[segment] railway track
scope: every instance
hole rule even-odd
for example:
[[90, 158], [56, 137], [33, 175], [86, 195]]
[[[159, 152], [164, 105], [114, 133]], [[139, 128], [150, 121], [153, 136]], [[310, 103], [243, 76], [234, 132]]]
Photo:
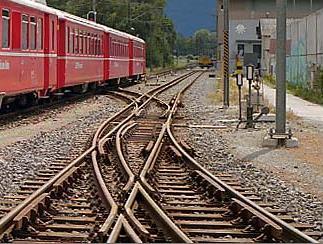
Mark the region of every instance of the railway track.
[[[49, 178], [44, 178], [40, 186], [13, 209], [0, 220], [0, 232], [2, 241], [8, 242], [43, 241], [78, 242], [245, 242], [263, 241], [274, 242], [316, 242], [313, 238], [299, 231], [293, 223], [288, 224], [273, 214], [285, 215], [282, 210], [271, 208], [270, 204], [264, 203], [248, 189], [244, 188], [230, 175], [222, 175], [214, 176], [199, 165], [189, 153], [191, 150], [185, 142], [177, 142], [172, 131], [172, 124], [177, 111], [181, 104], [181, 95], [203, 74], [199, 72], [191, 72], [153, 89], [143, 95], [138, 93], [121, 90], [113, 94], [128, 100], [129, 105], [117, 114], [103, 123], [97, 131], [89, 147], [83, 154], [63, 168], [59, 167]], [[183, 82], [184, 85], [169, 104], [157, 97], [161, 93]], [[312, 232], [310, 236], [315, 237], [319, 234]]]

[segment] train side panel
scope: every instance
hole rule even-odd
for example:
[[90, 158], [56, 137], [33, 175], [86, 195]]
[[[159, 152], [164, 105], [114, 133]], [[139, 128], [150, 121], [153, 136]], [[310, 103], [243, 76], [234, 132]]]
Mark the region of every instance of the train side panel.
[[125, 37], [116, 35], [117, 34], [111, 33], [110, 34], [110, 50], [109, 65], [110, 69], [109, 74], [109, 79], [112, 79], [129, 77], [129, 39]]
[[103, 41], [104, 33], [94, 29], [67, 21], [66, 23], [59, 27], [63, 33], [60, 40], [62, 52], [60, 53], [59, 58], [64, 65], [60, 68], [65, 75], [64, 82], [60, 87], [66, 87], [84, 84], [91, 82], [100, 81], [104, 80], [104, 62]]
[[133, 50], [134, 53], [133, 58], [133, 74], [136, 75], [144, 74], [145, 70], [145, 57], [144, 59], [145, 53], [145, 47], [143, 43], [136, 41], [134, 41]]
[[46, 93], [46, 95], [49, 95], [49, 92], [54, 90], [57, 89], [57, 82], [56, 84], [57, 78], [57, 38], [56, 34], [57, 26], [57, 16], [51, 15], [45, 13], [44, 18], [44, 55], [45, 53], [44, 62], [44, 90]]
[[43, 92], [44, 84], [44, 51], [44, 14], [40, 11], [13, 3], [8, 1], [1, 1], [0, 5], [1, 17], [0, 24], [1, 32], [0, 61], [0, 68], [1, 72], [0, 79], [0, 92], [4, 92], [9, 96], [21, 93], [35, 92], [36, 91], [40, 93]]

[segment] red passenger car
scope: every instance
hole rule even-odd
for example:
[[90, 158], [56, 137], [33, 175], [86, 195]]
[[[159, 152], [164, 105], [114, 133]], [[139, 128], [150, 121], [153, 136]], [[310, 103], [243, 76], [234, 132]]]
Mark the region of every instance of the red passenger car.
[[86, 91], [89, 85], [106, 83], [112, 80], [131, 79], [137, 78], [145, 73], [145, 42], [139, 38], [127, 34], [43, 5], [29, 0], [1, 0], [0, 5], [1, 16], [0, 23], [0, 105], [15, 102], [20, 105], [24, 105], [42, 98], [46, 98], [69, 91]]

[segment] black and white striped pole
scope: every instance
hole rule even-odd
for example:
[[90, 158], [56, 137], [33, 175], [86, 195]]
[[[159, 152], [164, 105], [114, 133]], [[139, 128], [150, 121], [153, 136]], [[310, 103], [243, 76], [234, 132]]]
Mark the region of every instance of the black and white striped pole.
[[228, 108], [230, 104], [229, 103], [229, 52], [230, 54], [229, 45], [229, 0], [223, 0], [224, 22], [223, 42], [224, 46], [223, 61], [223, 75], [224, 81], [223, 79], [224, 85], [223, 106], [224, 108]]

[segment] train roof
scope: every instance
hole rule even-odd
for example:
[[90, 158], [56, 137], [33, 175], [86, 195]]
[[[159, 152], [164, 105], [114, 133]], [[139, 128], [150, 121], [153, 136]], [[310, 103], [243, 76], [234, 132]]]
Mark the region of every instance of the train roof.
[[102, 25], [89, 20], [85, 19], [57, 9], [47, 6], [43, 4], [39, 3], [29, 0], [9, 0], [12, 2], [33, 8], [41, 11], [44, 12], [58, 16], [58, 18], [63, 19], [64, 19], [80, 24], [85, 25], [92, 28], [109, 33], [113, 33], [120, 36], [134, 40], [141, 43], [145, 43], [145, 41], [137, 37], [121, 31]]

